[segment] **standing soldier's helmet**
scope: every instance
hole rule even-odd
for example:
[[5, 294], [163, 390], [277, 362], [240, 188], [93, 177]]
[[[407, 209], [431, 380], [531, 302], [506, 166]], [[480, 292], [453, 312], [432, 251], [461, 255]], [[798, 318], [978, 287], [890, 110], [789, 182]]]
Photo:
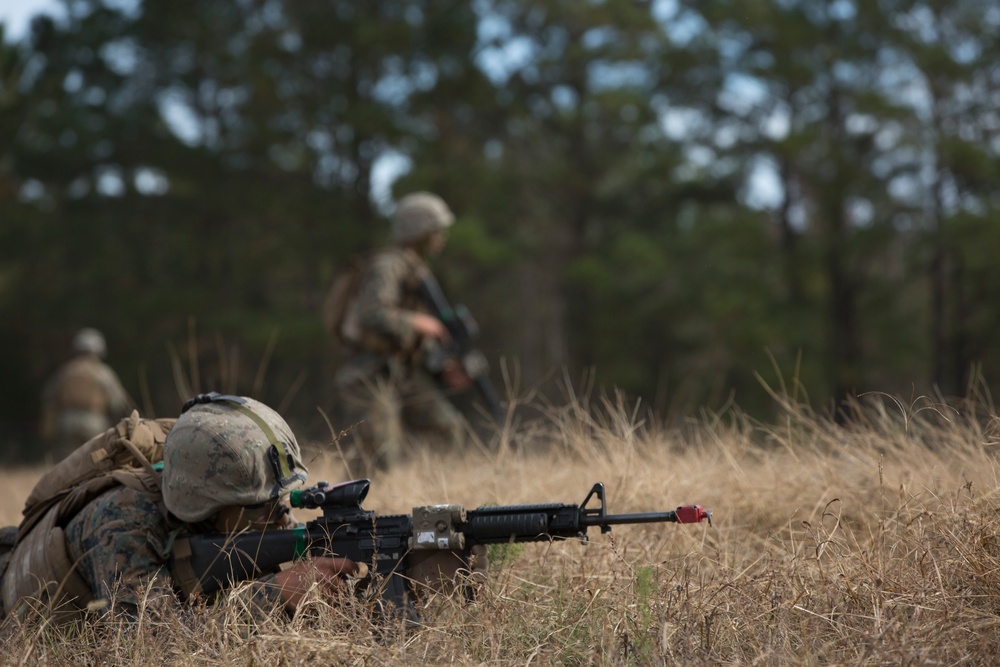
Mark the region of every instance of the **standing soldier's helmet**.
[[248, 507], [280, 498], [305, 482], [307, 473], [296, 438], [283, 418], [271, 408], [251, 398], [213, 393], [199, 395], [188, 401], [165, 439], [162, 484], [164, 503], [171, 513], [185, 522], [197, 522], [208, 518], [224, 507]]
[[72, 343], [73, 350], [79, 353], [87, 353], [94, 354], [100, 357], [104, 357], [106, 353], [106, 344], [105, 339], [102, 333], [96, 329], [87, 327], [80, 330], [75, 334]]
[[396, 210], [392, 220], [392, 231], [394, 240], [398, 243], [407, 243], [419, 240], [438, 230], [442, 230], [452, 225], [455, 219], [454, 215], [446, 203], [438, 196], [428, 192], [417, 192], [405, 196], [398, 202]]

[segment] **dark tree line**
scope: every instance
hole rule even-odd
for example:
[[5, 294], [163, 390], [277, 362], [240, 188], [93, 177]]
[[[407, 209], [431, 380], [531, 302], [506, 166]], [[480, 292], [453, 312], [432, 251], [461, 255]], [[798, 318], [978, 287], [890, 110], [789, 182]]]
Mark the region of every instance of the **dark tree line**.
[[[833, 407], [846, 396], [867, 391], [960, 396], [993, 383], [1000, 372], [998, 325], [1000, 209], [1000, 2], [778, 0], [703, 2], [436, 0], [377, 2], [233, 0], [136, 4], [72, 0], [64, 22], [37, 17], [26, 40], [0, 44], [0, 350], [0, 423], [11, 448], [30, 439], [41, 385], [79, 326], [101, 327], [126, 386], [148, 412], [174, 415], [185, 391], [213, 388], [254, 393], [294, 416], [311, 437], [323, 437], [336, 353], [321, 328], [317, 311], [333, 275], [352, 255], [385, 241], [391, 198], [415, 189], [435, 190], [460, 216], [439, 269], [452, 296], [471, 305], [484, 331], [482, 345], [498, 370], [502, 359], [523, 389], [540, 386], [557, 399], [556, 379], [586, 377], [623, 390], [666, 417], [735, 403], [765, 418], [772, 404], [760, 382], [794, 384], [815, 405]], [[384, 169], [402, 165], [387, 192]]]

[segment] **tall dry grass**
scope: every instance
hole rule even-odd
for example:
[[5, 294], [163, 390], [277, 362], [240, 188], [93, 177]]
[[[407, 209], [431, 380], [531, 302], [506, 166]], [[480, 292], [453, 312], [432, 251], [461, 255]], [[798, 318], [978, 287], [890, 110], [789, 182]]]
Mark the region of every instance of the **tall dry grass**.
[[[596, 480], [606, 482], [611, 513], [655, 511], [696, 502], [714, 510], [714, 526], [661, 524], [619, 526], [605, 536], [594, 530], [590, 543], [533, 544], [494, 550], [489, 584], [472, 605], [449, 599], [434, 600], [424, 612], [425, 627], [407, 630], [373, 626], [357, 602], [331, 606], [320, 600], [296, 619], [274, 618], [250, 627], [231, 611], [194, 610], [145, 616], [135, 625], [106, 619], [69, 633], [32, 621], [6, 621], [2, 628], [2, 664], [176, 664], [180, 665], [403, 664], [516, 665], [583, 664], [990, 664], [1000, 648], [1000, 509], [992, 409], [969, 404], [959, 412], [922, 399], [913, 404], [875, 395], [856, 407], [852, 420], [840, 426], [789, 401], [778, 424], [759, 425], [736, 412], [706, 416], [671, 430], [643, 424], [628, 408], [611, 400], [594, 413], [575, 405], [546, 411], [547, 419], [516, 429], [517, 449], [506, 443], [444, 458], [420, 451], [407, 463], [374, 479], [366, 506], [384, 513], [408, 512], [413, 505], [440, 502], [474, 505], [580, 501]], [[15, 520], [8, 498], [27, 495], [34, 472], [2, 473], [5, 520]], [[311, 479], [337, 479], [345, 474], [334, 453], [313, 459]]]

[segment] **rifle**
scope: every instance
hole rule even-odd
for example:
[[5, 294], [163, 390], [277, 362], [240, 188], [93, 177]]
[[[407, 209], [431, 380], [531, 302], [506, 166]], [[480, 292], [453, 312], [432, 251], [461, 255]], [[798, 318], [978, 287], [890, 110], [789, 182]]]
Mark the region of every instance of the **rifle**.
[[[461, 552], [463, 563], [468, 564], [471, 547], [481, 545], [546, 541], [554, 539], [588, 540], [587, 530], [596, 525], [605, 534], [613, 525], [662, 522], [697, 523], [707, 519], [711, 526], [712, 513], [698, 505], [681, 506], [672, 511], [615, 515], [607, 514], [604, 483], [596, 483], [580, 505], [554, 503], [504, 506], [485, 506], [466, 511], [461, 505], [431, 505], [414, 507], [412, 515], [380, 515], [361, 507], [370, 485], [368, 478], [332, 485], [322, 482], [315, 486], [290, 492], [290, 504], [296, 508], [321, 509], [323, 515], [296, 529], [247, 532], [236, 534], [195, 534], [188, 536], [190, 566], [199, 581], [190, 593], [210, 594], [238, 582], [255, 579], [268, 572], [276, 571], [280, 565], [305, 556], [341, 556], [367, 566], [363, 590], [376, 591], [380, 610], [413, 621], [418, 620], [413, 605], [413, 583], [405, 574], [415, 556], [436, 552]], [[596, 498], [597, 506], [588, 507]]]
[[478, 324], [464, 305], [460, 304], [453, 308], [433, 275], [427, 271], [418, 288], [419, 294], [432, 309], [434, 315], [440, 319], [448, 331], [451, 338], [451, 346], [442, 346], [440, 355], [430, 355], [427, 365], [432, 374], [439, 377], [445, 357], [457, 358], [468, 376], [472, 380], [494, 418], [498, 424], [503, 424], [506, 413], [489, 375], [489, 364], [482, 352], [475, 348], [474, 341], [480, 336]]

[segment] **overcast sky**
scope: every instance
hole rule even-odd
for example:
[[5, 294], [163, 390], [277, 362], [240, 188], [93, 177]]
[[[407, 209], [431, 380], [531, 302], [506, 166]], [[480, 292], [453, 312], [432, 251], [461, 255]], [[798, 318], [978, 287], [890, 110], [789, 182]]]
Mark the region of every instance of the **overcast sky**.
[[[17, 41], [23, 38], [34, 15], [44, 12], [59, 16], [64, 15], [65, 6], [61, 0], [0, 0], [0, 21], [5, 27], [6, 41]], [[389, 205], [391, 183], [410, 168], [405, 156], [394, 153], [383, 155], [376, 165], [373, 177], [373, 200], [382, 208]], [[777, 206], [779, 189], [772, 164], [761, 164], [751, 177], [750, 205], [760, 209]], [[183, 109], [165, 109], [165, 118], [181, 138], [188, 136], [193, 125], [183, 114]], [[675, 4], [670, 0], [658, 0], [657, 3], [665, 12]], [[506, 53], [507, 58], [513, 57], [511, 53]]]
[[0, 20], [5, 26], [5, 33], [9, 41], [22, 39], [27, 30], [31, 17], [40, 12], [59, 13], [62, 9], [63, 5], [56, 0], [0, 0]]

